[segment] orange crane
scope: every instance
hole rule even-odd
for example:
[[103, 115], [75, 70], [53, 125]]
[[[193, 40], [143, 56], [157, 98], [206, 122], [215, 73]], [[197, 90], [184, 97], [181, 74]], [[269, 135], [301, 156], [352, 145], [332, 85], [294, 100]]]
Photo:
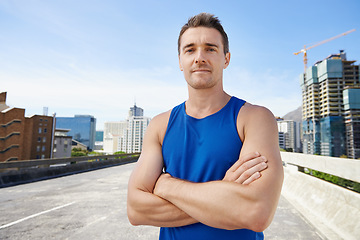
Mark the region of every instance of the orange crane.
[[355, 31], [357, 29], [353, 29], [346, 32], [333, 37], [322, 41], [315, 44], [309, 47], [306, 47], [306, 45], [303, 46], [305, 47], [298, 52], [297, 52], [293, 54], [297, 55], [301, 53], [304, 53], [303, 57], [304, 65], [304, 72], [306, 71], [307, 67], [307, 60], [308, 62], [307, 55], [307, 50], [311, 49], [312, 48], [316, 47], [325, 43], [333, 40], [348, 34]]

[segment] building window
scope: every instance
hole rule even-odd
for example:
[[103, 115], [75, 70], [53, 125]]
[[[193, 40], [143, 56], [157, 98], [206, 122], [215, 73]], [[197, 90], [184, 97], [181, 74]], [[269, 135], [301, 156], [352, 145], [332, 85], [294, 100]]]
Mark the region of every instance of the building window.
[[43, 137], [43, 143], [46, 143], [46, 137]]
[[36, 142], [41, 142], [41, 137], [38, 137], [38, 141]]
[[42, 133], [42, 128], [40, 126], [38, 132], [39, 134]]
[[41, 147], [39, 146], [37, 146], [37, 152], [40, 152]]
[[44, 128], [44, 133], [48, 132], [47, 131], [47, 128]]
[[45, 146], [42, 146], [42, 152], [46, 151], [45, 150]]
[[44, 159], [45, 157], [45, 155], [43, 153], [41, 156], [41, 159]]

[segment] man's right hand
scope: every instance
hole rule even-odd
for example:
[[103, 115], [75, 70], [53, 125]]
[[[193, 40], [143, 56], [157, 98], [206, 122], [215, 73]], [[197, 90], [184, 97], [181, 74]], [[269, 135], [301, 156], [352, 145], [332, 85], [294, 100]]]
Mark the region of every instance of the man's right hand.
[[261, 156], [258, 152], [254, 152], [246, 155], [242, 157], [231, 166], [226, 173], [222, 181], [226, 181], [235, 182], [241, 184], [249, 184], [262, 176], [260, 172], [267, 168], [267, 160], [265, 156]]

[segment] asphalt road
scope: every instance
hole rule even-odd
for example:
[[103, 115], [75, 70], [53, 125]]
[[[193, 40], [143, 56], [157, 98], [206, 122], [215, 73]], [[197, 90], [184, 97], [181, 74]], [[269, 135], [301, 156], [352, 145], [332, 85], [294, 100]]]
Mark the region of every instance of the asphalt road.
[[[0, 189], [0, 239], [18, 240], [31, 239], [72, 239], [76, 240], [109, 239], [123, 239], [127, 240], [140, 239], [158, 239], [159, 228], [147, 226], [135, 227], [129, 224], [126, 213], [127, 182], [134, 165], [134, 163], [48, 180]], [[326, 239], [310, 224], [304, 218], [285, 198], [281, 197], [279, 206], [273, 222], [265, 232], [266, 239], [280, 240], [285, 239], [305, 239], [309, 240]]]

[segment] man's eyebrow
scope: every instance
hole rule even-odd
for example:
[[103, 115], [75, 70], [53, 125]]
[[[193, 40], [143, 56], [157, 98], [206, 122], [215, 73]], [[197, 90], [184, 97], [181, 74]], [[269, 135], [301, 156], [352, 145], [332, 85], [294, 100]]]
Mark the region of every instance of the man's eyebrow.
[[183, 48], [183, 50], [187, 48], [193, 47], [195, 44], [193, 43], [192, 43], [185, 45]]
[[[196, 45], [193, 43], [191, 43], [186, 45], [181, 49], [185, 50], [184, 49], [193, 47], [194, 46]], [[206, 46], [219, 48], [220, 47], [216, 44], [210, 43], [205, 43]]]
[[207, 46], [219, 48], [218, 45], [211, 43], [206, 43], [205, 45]]

